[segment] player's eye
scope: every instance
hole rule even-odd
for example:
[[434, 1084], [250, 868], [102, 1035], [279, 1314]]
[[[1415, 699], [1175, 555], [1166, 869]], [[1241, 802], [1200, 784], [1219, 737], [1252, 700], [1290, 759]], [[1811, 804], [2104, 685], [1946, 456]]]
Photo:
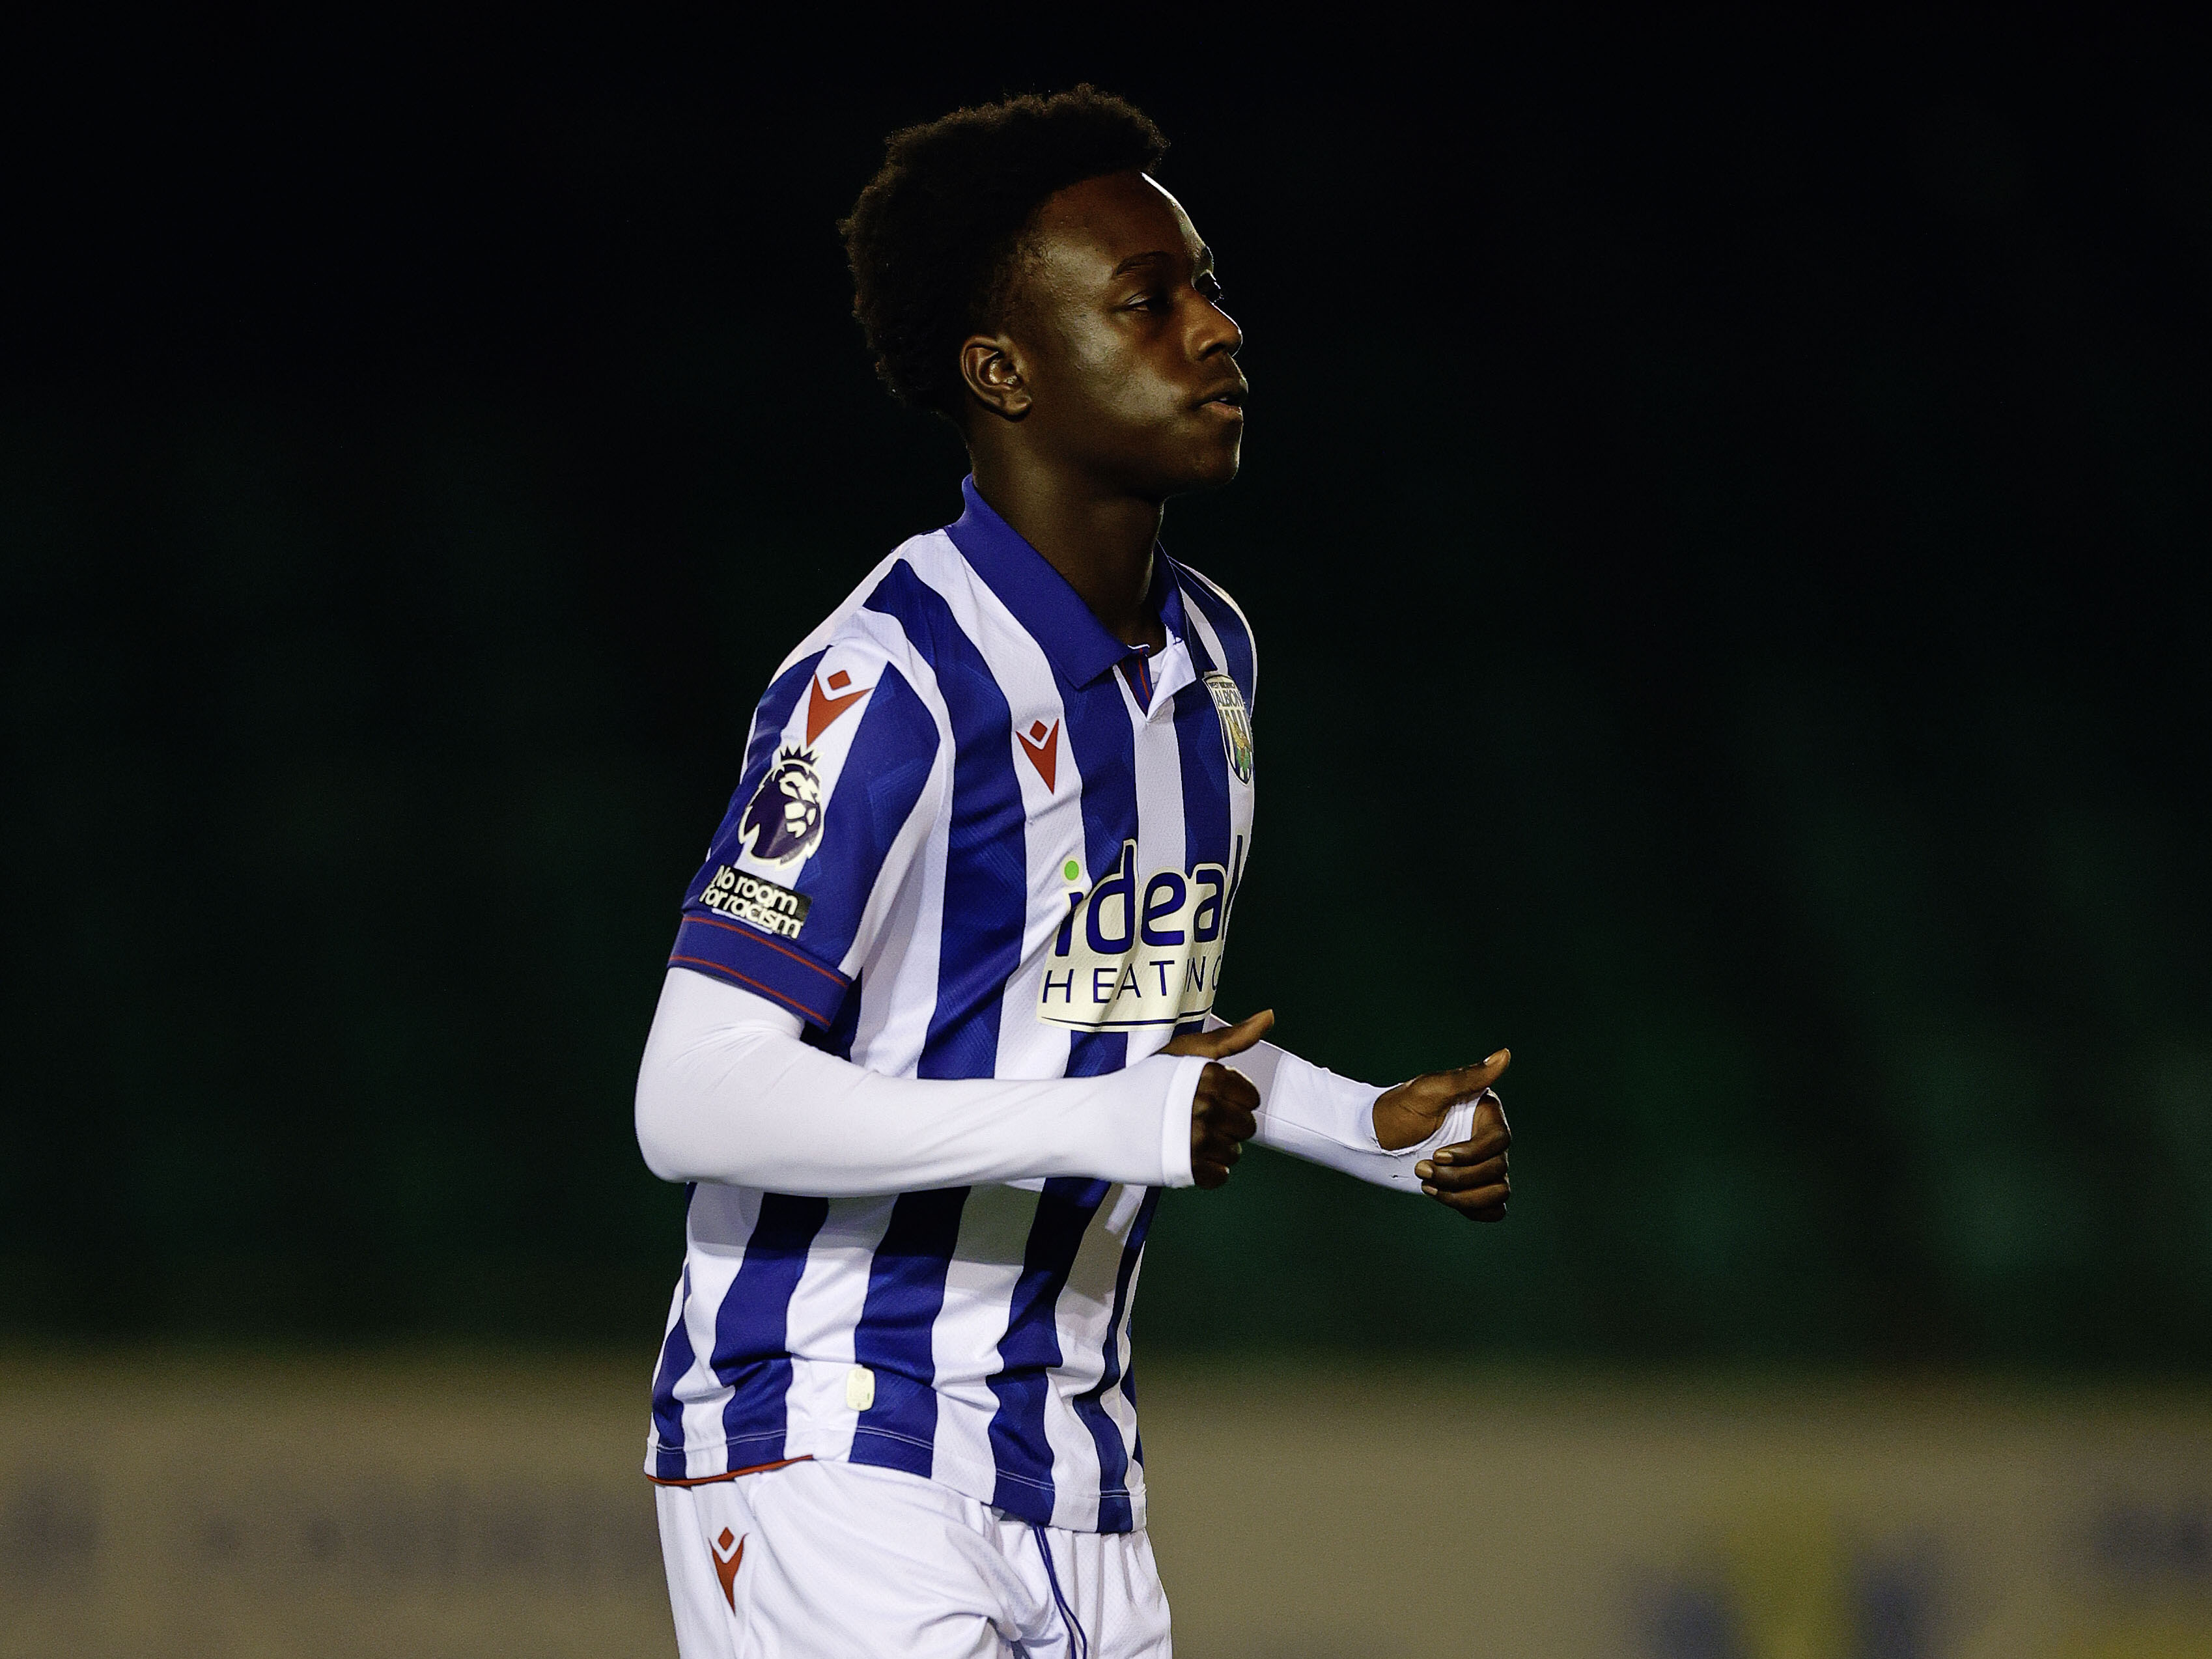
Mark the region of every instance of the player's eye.
[[1199, 293], [1211, 303], [1218, 303], [1224, 293], [1223, 286], [1218, 278], [1211, 272], [1204, 272], [1194, 279], [1194, 285]]
[[1163, 293], [1148, 291], [1137, 296], [1130, 301], [1128, 308], [1156, 313], [1164, 312], [1170, 308], [1172, 302], [1169, 296]]

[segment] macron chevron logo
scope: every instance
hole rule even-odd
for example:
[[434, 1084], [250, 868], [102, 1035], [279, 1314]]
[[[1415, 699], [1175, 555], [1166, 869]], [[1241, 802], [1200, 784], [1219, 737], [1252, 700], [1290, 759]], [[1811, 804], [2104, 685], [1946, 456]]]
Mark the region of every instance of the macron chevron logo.
[[1048, 791], [1056, 790], [1057, 743], [1060, 732], [1060, 722], [1055, 720], [1048, 730], [1041, 720], [1035, 722], [1026, 733], [1017, 733], [1024, 751]]
[[713, 1545], [717, 1575], [727, 1601], [734, 1613], [734, 1580], [742, 1562], [745, 1538], [733, 1534], [731, 1528], [725, 1526]]
[[805, 738], [806, 747], [811, 748], [822, 732], [836, 721], [848, 708], [866, 696], [872, 686], [848, 691], [844, 689], [851, 684], [851, 675], [842, 669], [830, 674], [825, 684], [819, 678], [811, 683]]

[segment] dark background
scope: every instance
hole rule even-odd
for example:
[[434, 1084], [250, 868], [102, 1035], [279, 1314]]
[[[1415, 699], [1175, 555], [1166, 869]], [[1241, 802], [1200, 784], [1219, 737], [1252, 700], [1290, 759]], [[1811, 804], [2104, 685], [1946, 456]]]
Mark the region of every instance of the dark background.
[[1093, 78], [1149, 107], [1176, 143], [1162, 173], [1218, 250], [1255, 391], [1243, 480], [1170, 511], [1168, 544], [1238, 594], [1262, 637], [1261, 828], [1224, 1008], [1273, 1006], [1300, 1053], [1377, 1081], [1511, 1046], [1519, 1197], [1490, 1231], [1276, 1158], [1166, 1203], [1146, 1280], [1148, 1347], [1333, 1344], [1561, 1357], [2166, 1368], [2212, 1353], [2212, 1026], [2202, 557], [2212, 540], [2212, 126], [2192, 53], [2138, 31], [1644, 32], [1591, 15], [1480, 38], [1321, 30], [1304, 50], [1152, 15], [1097, 19], [1082, 43], [969, 24], [892, 40], [857, 13], [830, 35], [417, 36], [386, 26], [295, 36], [51, 39], [10, 55], [0, 404], [0, 646], [5, 752], [0, 1335], [626, 1341], [644, 1373], [680, 1255], [679, 1198], [639, 1164], [629, 1091], [682, 891], [734, 781], [748, 709], [779, 657], [894, 542], [956, 513], [957, 444], [881, 395], [858, 343], [835, 228], [895, 126], [978, 98]]

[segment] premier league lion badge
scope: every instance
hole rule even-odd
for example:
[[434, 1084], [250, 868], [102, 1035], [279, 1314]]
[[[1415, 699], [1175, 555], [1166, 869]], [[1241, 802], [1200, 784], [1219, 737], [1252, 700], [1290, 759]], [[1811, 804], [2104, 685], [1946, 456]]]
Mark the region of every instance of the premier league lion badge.
[[1215, 670], [1204, 675], [1204, 683], [1213, 701], [1218, 715], [1228, 764], [1239, 781], [1249, 785], [1253, 779], [1253, 744], [1249, 714], [1242, 695], [1234, 679], [1226, 673]]
[[782, 750], [748, 805], [739, 824], [740, 840], [749, 840], [753, 857], [769, 865], [788, 865], [805, 860], [818, 840], [822, 825], [822, 788], [811, 750], [789, 746]]

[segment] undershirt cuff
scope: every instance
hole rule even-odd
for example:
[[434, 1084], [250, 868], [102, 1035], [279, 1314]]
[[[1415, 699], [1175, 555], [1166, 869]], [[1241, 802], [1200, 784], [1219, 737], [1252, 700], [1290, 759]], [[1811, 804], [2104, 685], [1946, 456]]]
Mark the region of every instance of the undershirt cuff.
[[1195, 1184], [1191, 1164], [1192, 1124], [1196, 1088], [1208, 1060], [1200, 1055], [1176, 1056], [1176, 1066], [1169, 1081], [1162, 1131], [1162, 1185], [1171, 1188], [1188, 1187]]

